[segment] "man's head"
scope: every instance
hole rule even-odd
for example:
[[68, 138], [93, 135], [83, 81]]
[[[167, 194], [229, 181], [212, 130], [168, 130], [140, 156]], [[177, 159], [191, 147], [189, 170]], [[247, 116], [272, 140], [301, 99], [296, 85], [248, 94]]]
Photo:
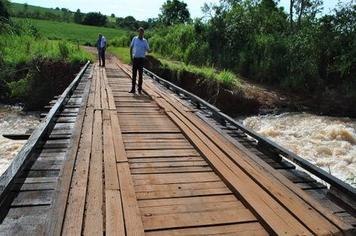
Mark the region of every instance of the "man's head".
[[141, 26], [138, 30], [138, 34], [140, 38], [143, 38], [144, 34], [144, 30]]
[[102, 34], [100, 32], [98, 36], [100, 37], [98, 38], [102, 38]]

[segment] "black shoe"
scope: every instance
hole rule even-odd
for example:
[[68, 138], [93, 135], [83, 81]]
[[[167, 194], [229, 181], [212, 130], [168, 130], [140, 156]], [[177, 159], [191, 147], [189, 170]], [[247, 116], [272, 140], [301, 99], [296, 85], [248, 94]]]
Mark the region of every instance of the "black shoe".
[[141, 96], [142, 94], [142, 90], [138, 90], [138, 92]]
[[131, 93], [135, 94], [135, 90], [131, 90], [131, 91], [128, 92]]

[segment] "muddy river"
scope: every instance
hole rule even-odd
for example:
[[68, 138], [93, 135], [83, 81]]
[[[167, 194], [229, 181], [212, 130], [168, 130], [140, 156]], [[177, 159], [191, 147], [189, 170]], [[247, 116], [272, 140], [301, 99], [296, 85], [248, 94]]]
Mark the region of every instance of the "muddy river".
[[244, 125], [271, 139], [277, 143], [325, 170], [340, 179], [356, 187], [356, 121], [348, 118], [338, 118], [323, 116], [319, 116], [303, 113], [287, 113], [279, 115], [270, 115], [249, 117], [243, 120]]
[[13, 159], [23, 146], [26, 141], [12, 140], [2, 137], [3, 134], [21, 134], [25, 133], [28, 129], [34, 129], [39, 123], [39, 115], [34, 113], [30, 113], [30, 114], [22, 112], [21, 107], [9, 106], [0, 105], [0, 176], [10, 164]]

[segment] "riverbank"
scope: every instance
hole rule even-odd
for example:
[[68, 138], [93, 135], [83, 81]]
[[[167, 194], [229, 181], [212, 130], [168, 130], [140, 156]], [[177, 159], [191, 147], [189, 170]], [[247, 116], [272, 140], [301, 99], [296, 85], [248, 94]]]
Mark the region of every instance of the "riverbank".
[[[22, 104], [25, 110], [38, 110], [43, 108], [54, 96], [62, 93], [72, 80], [82, 65], [93, 58], [91, 55], [74, 44], [62, 41], [53, 41], [43, 38], [35, 33], [29, 33], [25, 30], [32, 27], [28, 25], [22, 26], [10, 23], [8, 32], [0, 32], [0, 102], [7, 104]], [[15, 34], [11, 31], [15, 29], [21, 31]]]
[[180, 66], [181, 62], [174, 62], [160, 59], [154, 56], [148, 56], [146, 66], [150, 70], [162, 77], [195, 94], [206, 100], [231, 116], [236, 116], [260, 114], [268, 114], [272, 113], [276, 114], [286, 112], [307, 112], [319, 115], [350, 117], [356, 118], [356, 109], [353, 107], [356, 102], [356, 97], [343, 95], [340, 91], [333, 89], [327, 90], [321, 94], [301, 93], [284, 89], [279, 86], [268, 85], [254, 82], [237, 75], [238, 81], [238, 86], [224, 86], [224, 84], [218, 81], [213, 81], [200, 73], [196, 73], [198, 67], [190, 66], [194, 69], [186, 69], [186, 66]]

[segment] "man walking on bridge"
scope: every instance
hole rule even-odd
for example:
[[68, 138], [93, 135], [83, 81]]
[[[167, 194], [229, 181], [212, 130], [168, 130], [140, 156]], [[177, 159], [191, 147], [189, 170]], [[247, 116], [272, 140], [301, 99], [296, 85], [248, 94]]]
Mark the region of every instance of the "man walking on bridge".
[[140, 95], [142, 91], [142, 84], [143, 70], [146, 52], [150, 51], [149, 45], [147, 41], [144, 37], [144, 30], [141, 26], [138, 30], [138, 36], [135, 36], [132, 40], [130, 47], [130, 52], [131, 60], [133, 65], [132, 70], [133, 74], [132, 79], [132, 88], [130, 92], [130, 93], [134, 93], [136, 92], [135, 87], [136, 87], [136, 83], [137, 71], [139, 72], [138, 91]]
[[99, 66], [101, 66], [105, 67], [105, 53], [107, 44], [106, 39], [102, 34], [99, 34], [99, 37], [97, 42], [97, 46], [99, 58]]

